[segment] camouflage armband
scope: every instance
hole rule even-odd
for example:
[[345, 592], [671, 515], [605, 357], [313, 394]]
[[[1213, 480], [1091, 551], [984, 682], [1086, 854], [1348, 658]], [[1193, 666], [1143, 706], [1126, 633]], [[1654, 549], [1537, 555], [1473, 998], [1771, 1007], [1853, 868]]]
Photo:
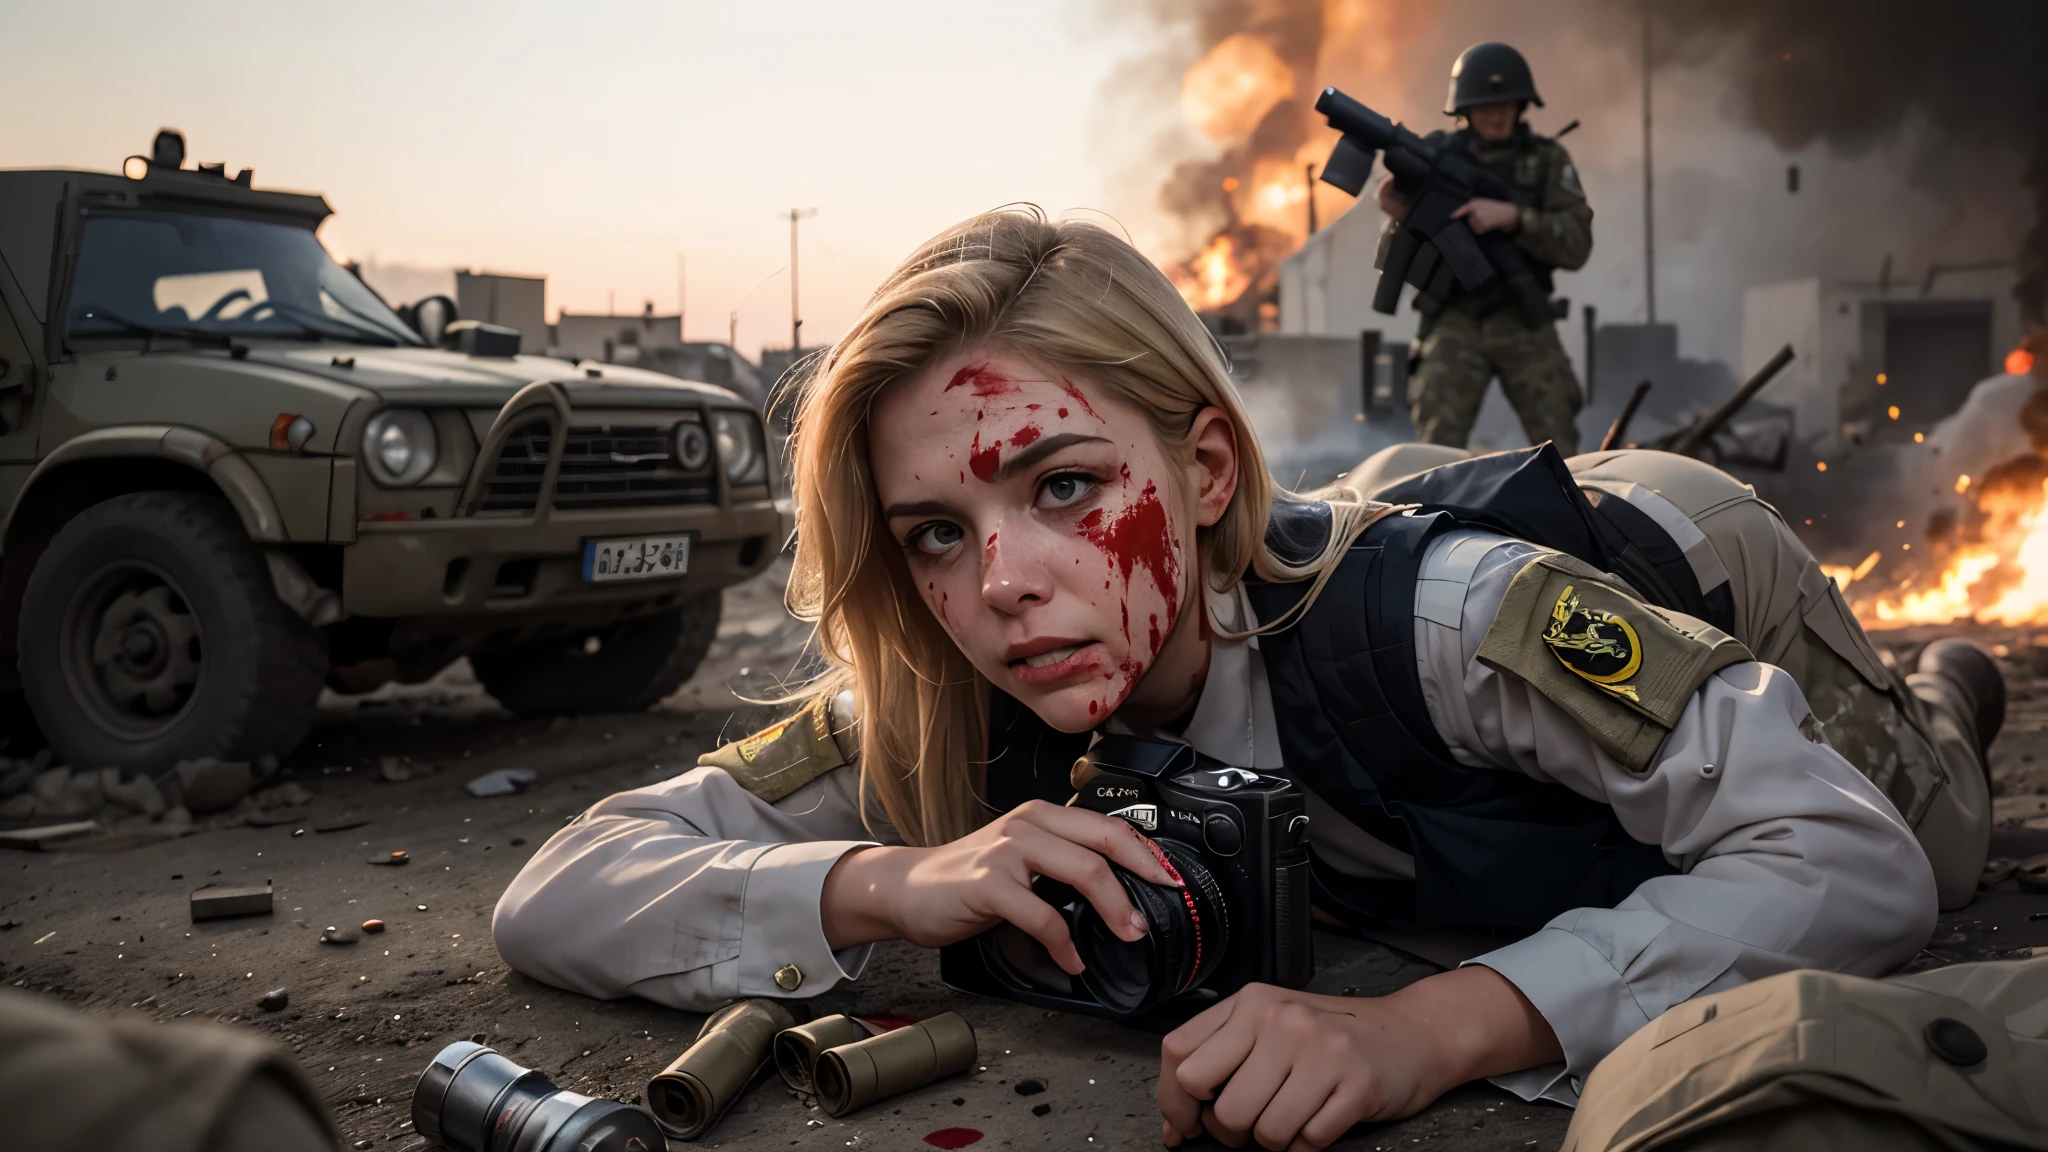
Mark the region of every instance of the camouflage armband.
[[1720, 669], [1755, 657], [1734, 638], [1693, 617], [1645, 605], [1589, 566], [1562, 555], [1544, 555], [1531, 560], [1514, 578], [1476, 656], [1491, 666], [1520, 677], [1579, 722], [1602, 748], [1633, 773], [1644, 773], [1703, 681]]

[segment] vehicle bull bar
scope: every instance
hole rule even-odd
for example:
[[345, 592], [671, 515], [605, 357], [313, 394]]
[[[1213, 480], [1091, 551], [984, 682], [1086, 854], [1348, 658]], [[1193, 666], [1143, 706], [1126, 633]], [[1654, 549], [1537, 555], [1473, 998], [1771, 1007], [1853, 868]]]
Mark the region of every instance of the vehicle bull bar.
[[552, 425], [546, 461], [530, 522], [535, 528], [545, 524], [550, 515], [569, 436], [571, 408], [563, 388], [555, 381], [537, 380], [521, 388], [501, 409], [486, 434], [454, 513], [460, 519], [474, 516], [487, 493], [505, 443], [518, 419], [539, 408]]

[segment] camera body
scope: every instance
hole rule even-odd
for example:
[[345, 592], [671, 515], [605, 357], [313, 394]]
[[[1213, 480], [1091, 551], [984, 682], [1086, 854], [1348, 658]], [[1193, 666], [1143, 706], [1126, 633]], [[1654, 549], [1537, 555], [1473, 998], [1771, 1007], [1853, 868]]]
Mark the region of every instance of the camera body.
[[941, 949], [941, 977], [955, 989], [1137, 1024], [1171, 1026], [1251, 982], [1300, 988], [1312, 974], [1309, 866], [1303, 796], [1290, 780], [1212, 761], [1185, 744], [1113, 735], [1100, 738], [1088, 753], [1072, 805], [1123, 818], [1156, 843], [1187, 886], [1183, 890], [1155, 886], [1116, 866], [1111, 866], [1152, 930], [1130, 945], [1111, 935], [1087, 901], [1065, 885], [1040, 878], [1034, 890], [1062, 913], [1088, 971], [1070, 978], [1032, 938], [1008, 923]]

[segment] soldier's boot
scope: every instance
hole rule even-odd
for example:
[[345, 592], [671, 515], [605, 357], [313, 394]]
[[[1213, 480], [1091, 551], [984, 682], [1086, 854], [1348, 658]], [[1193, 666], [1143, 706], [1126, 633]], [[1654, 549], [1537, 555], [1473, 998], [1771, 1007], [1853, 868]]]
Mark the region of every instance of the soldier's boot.
[[2006, 687], [2002, 674], [1990, 656], [1966, 640], [1952, 638], [1933, 642], [1923, 650], [1917, 663], [1916, 676], [1938, 676], [1948, 682], [1961, 697], [1956, 703], [1962, 714], [1969, 717], [1980, 756], [1988, 756], [1988, 749], [2002, 727], [2006, 712]]

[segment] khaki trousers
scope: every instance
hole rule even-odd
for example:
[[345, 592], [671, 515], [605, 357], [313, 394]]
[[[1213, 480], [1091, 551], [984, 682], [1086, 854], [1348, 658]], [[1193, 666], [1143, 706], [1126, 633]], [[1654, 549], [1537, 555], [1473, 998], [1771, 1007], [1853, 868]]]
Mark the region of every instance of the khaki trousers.
[[[1969, 704], [1945, 678], [1926, 674], [1900, 675], [1882, 662], [1833, 583], [1778, 513], [1734, 477], [1698, 460], [1665, 452], [1631, 449], [1571, 456], [1566, 463], [1582, 485], [1611, 488], [1634, 483], [1659, 494], [1702, 531], [1727, 572], [1734, 603], [1733, 634], [1761, 661], [1779, 666], [1797, 681], [1833, 746], [1884, 792], [1914, 831], [1935, 872], [1940, 906], [1947, 911], [1970, 902], [1988, 854], [1992, 814], [1988, 772], [1976, 746]], [[1470, 457], [1462, 448], [1407, 443], [1375, 453], [1345, 478], [1367, 498], [1429, 467]]]
[[1938, 1150], [2048, 1150], [2048, 958], [1958, 965], [1881, 981], [1807, 969], [1786, 973], [1676, 1005], [1619, 1046], [1591, 1072], [1563, 1145], [1566, 1152], [1739, 1152], [1934, 1152]]

